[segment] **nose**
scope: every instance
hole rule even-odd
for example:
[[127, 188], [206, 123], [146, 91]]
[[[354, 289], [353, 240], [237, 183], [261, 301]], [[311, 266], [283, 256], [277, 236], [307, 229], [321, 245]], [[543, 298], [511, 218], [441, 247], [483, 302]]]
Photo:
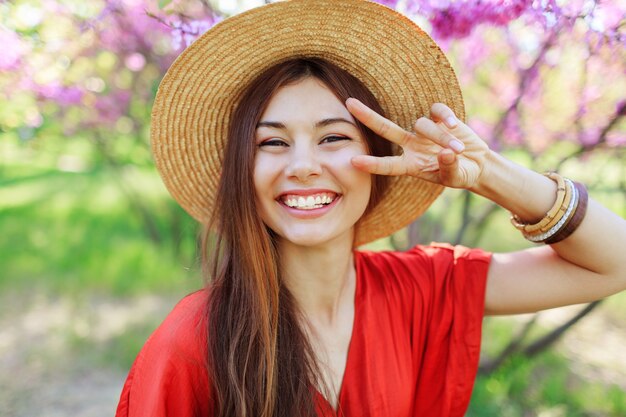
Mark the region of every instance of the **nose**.
[[285, 173], [287, 177], [294, 178], [301, 182], [305, 182], [311, 179], [319, 176], [322, 172], [322, 167], [318, 154], [313, 146], [304, 145], [300, 146], [294, 145], [292, 150], [288, 164], [285, 169]]

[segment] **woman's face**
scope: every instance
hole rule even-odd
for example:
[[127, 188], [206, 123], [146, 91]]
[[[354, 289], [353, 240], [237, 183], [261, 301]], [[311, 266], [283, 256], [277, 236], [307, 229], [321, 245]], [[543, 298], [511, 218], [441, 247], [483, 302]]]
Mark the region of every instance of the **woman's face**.
[[298, 245], [309, 246], [320, 245], [341, 237], [351, 239], [354, 226], [367, 207], [371, 189], [371, 176], [353, 167], [350, 160], [353, 156], [367, 153], [367, 146], [350, 113], [328, 88], [315, 78], [307, 78], [294, 84], [282, 87], [276, 92], [262, 116], [256, 130], [256, 149], [254, 172], [254, 182], [258, 207], [263, 222], [282, 238]]

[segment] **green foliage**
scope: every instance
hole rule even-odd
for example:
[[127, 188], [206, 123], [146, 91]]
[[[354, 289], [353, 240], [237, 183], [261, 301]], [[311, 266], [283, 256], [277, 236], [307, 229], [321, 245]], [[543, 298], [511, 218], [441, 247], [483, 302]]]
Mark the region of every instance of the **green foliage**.
[[[93, 166], [79, 172], [66, 172], [54, 170], [54, 166], [37, 167], [38, 163], [45, 165], [46, 161], [22, 161], [18, 159], [5, 166], [0, 182], [0, 228], [3, 232], [0, 242], [0, 264], [4, 265], [0, 279], [0, 287], [45, 288], [55, 293], [72, 293], [95, 292], [108, 295], [123, 295], [153, 292], [185, 291], [202, 285], [195, 259], [195, 223], [167, 197], [158, 177], [152, 171], [148, 172], [128, 166], [123, 170], [120, 187], [118, 175], [103, 167]], [[134, 211], [123, 191], [129, 189], [154, 212], [162, 242], [157, 244], [148, 240], [143, 225], [141, 215]], [[171, 228], [172, 212], [182, 220], [182, 226], [177, 230]]]
[[488, 376], [481, 376], [477, 379], [467, 417], [514, 417], [537, 416], [572, 417], [595, 416], [619, 417], [624, 415], [626, 396], [619, 386], [612, 385], [606, 386], [598, 382], [587, 381], [577, 376], [571, 371], [569, 361], [553, 352], [548, 352], [531, 361], [518, 357], [512, 358], [494, 373]]
[[159, 0], [158, 3], [160, 9], [162, 9], [168, 6], [172, 1], [173, 0]]

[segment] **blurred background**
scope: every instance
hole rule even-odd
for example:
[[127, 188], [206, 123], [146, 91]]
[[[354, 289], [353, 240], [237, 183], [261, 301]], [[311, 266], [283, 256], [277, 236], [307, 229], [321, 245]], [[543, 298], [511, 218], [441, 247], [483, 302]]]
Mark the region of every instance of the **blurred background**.
[[[148, 336], [181, 297], [203, 285], [198, 264], [196, 223], [168, 196], [152, 163], [148, 142], [151, 104], [161, 78], [175, 57], [199, 35], [224, 18], [264, 1], [207, 0], [17, 0], [0, 2], [0, 298], [0, 416], [112, 416], [129, 366]], [[466, 101], [468, 122], [492, 148], [539, 172], [554, 169], [588, 185], [591, 196], [626, 218], [626, 1], [470, 0], [447, 1], [389, 0], [379, 2], [409, 15], [441, 44], [457, 71]], [[482, 362], [468, 416], [547, 416], [626, 416], [626, 292], [597, 303], [552, 310], [535, 315], [485, 318]], [[530, 246], [508, 222], [508, 213], [469, 193], [448, 189], [427, 214], [406, 229], [369, 247], [404, 249], [419, 242], [444, 241], [504, 252]]]

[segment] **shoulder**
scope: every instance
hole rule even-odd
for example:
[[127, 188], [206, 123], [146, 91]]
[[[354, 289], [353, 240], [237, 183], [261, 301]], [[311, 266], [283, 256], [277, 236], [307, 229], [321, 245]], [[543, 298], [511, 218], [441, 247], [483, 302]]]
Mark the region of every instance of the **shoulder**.
[[129, 373], [120, 398], [116, 417], [157, 416], [194, 416], [208, 410], [209, 390], [207, 367], [206, 310], [208, 296], [206, 290], [201, 290], [185, 297], [178, 303], [149, 338], [139, 353]]
[[400, 300], [404, 303], [416, 296], [421, 304], [427, 304], [429, 300], [438, 299], [445, 294], [462, 292], [469, 286], [473, 287], [472, 293], [481, 292], [485, 283], [492, 253], [479, 249], [473, 249], [457, 245], [433, 243], [429, 245], [418, 245], [406, 251], [357, 252], [356, 259], [357, 271], [363, 286], [373, 293], [378, 294], [385, 294], [385, 298]]
[[420, 272], [428, 273], [441, 272], [445, 270], [453, 269], [460, 264], [475, 263], [489, 264], [491, 257], [491, 253], [479, 248], [469, 248], [459, 245], [453, 245], [445, 243], [432, 243], [428, 245], [417, 245], [406, 251], [383, 251], [379, 252], [363, 251], [358, 252], [358, 261], [363, 269], [389, 273], [396, 275], [406, 272], [413, 276]]
[[206, 340], [206, 317], [208, 294], [207, 290], [200, 290], [186, 296], [180, 301], [176, 305], [161, 324], [147, 341], [146, 345], [154, 345], [168, 352], [184, 354], [190, 356], [195, 356], [203, 354], [200, 343], [188, 343], [194, 341]]

